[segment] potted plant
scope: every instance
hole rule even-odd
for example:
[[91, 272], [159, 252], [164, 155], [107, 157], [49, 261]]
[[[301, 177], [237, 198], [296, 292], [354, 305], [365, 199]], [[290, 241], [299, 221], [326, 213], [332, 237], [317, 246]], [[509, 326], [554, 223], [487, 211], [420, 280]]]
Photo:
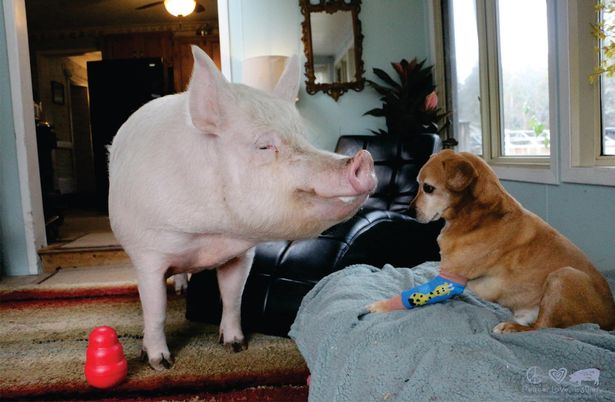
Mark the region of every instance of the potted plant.
[[447, 117], [448, 113], [443, 112], [438, 107], [438, 99], [433, 82], [432, 66], [425, 66], [425, 60], [418, 62], [416, 58], [409, 62], [403, 58], [399, 63], [391, 63], [398, 76], [398, 81], [381, 69], [374, 67], [373, 72], [383, 83], [378, 83], [371, 80], [365, 80], [381, 95], [382, 106], [365, 112], [364, 115], [369, 115], [386, 118], [387, 131], [381, 130], [373, 133], [380, 134], [387, 134], [395, 136], [402, 136], [426, 133], [438, 133], [448, 125]]

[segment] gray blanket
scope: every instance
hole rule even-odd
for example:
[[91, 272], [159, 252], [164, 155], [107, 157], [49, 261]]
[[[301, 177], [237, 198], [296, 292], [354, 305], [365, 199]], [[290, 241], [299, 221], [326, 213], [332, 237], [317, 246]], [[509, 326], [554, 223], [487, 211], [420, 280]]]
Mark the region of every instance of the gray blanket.
[[510, 317], [510, 311], [477, 298], [468, 291], [452, 300], [407, 311], [363, 315], [366, 305], [427, 281], [437, 275], [438, 263], [426, 263], [412, 269], [385, 266], [383, 270], [365, 265], [354, 265], [324, 278], [305, 298], [289, 334], [295, 340], [311, 371], [310, 401], [509, 401], [566, 400], [615, 401], [615, 332], [607, 332], [592, 324], [585, 324], [566, 329], [549, 329], [530, 332], [498, 335], [490, 332], [497, 323]]

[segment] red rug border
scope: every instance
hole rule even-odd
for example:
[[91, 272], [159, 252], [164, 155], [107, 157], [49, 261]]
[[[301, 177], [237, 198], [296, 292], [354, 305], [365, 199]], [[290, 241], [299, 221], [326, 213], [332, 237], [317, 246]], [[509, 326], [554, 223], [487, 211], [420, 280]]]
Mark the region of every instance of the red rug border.
[[178, 382], [175, 378], [173, 386], [163, 389], [159, 388], [160, 382], [169, 379], [161, 377], [154, 377], [121, 384], [111, 389], [99, 389], [86, 385], [85, 377], [82, 382], [67, 383], [52, 390], [42, 388], [37, 386], [2, 389], [0, 394], [3, 401], [36, 400], [74, 400], [125, 399], [146, 397], [149, 399], [155, 397], [163, 399], [170, 395], [202, 393], [218, 393], [262, 386], [305, 386], [308, 373], [307, 368], [303, 370], [295, 370], [291, 372], [272, 371], [265, 377], [253, 373], [243, 372], [234, 373], [227, 376], [215, 376], [195, 375], [188, 377], [184, 377]]
[[138, 290], [136, 285], [124, 285], [120, 286], [100, 287], [87, 287], [71, 289], [31, 289], [33, 288], [2, 291], [0, 291], [0, 303], [19, 301], [39, 300], [62, 299], [83, 298], [109, 296], [118, 296], [138, 294]]

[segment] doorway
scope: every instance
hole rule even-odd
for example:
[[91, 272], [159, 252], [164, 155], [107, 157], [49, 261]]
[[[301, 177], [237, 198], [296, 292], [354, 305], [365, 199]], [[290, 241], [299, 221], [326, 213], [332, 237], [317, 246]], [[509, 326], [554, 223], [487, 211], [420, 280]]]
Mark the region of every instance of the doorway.
[[[112, 0], [104, 2], [68, 2], [61, 0], [25, 0], [30, 51], [33, 93], [40, 119], [56, 138], [52, 149], [39, 150], [45, 157], [49, 152], [48, 164], [42, 164], [40, 173], [50, 185], [43, 189], [43, 200], [48, 239], [50, 246], [70, 242], [90, 233], [110, 232], [106, 207], [107, 190], [106, 149], [121, 124], [130, 115], [111, 111], [118, 102], [110, 102], [107, 107], [92, 108], [93, 87], [106, 89], [114, 85], [114, 99], [126, 99], [125, 92], [131, 87], [130, 80], [120, 80], [129, 69], [125, 66], [156, 58], [162, 65], [162, 78], [165, 89], [155, 92], [157, 96], [184, 90], [190, 73], [180, 55], [189, 44], [196, 44], [204, 48], [221, 67], [217, 0], [200, 1], [205, 12], [184, 17], [181, 23], [167, 13], [162, 6], [139, 10], [140, 1]], [[93, 84], [89, 71], [99, 71], [92, 67], [96, 64], [125, 65], [105, 76], [97, 76]], [[123, 120], [110, 128], [104, 124], [119, 113]], [[105, 7], [104, 12], [96, 12], [96, 7]], [[79, 64], [78, 74], [70, 69]], [[131, 112], [141, 105], [131, 105]]]
[[35, 120], [43, 207], [48, 244], [70, 241], [92, 229], [81, 223], [84, 216], [104, 222], [107, 218], [98, 213], [94, 208], [97, 197], [90, 116], [89, 93], [89, 85], [87, 73], [87, 63], [103, 58], [99, 50], [52, 50], [37, 52], [33, 58], [32, 69], [34, 99], [36, 107]]

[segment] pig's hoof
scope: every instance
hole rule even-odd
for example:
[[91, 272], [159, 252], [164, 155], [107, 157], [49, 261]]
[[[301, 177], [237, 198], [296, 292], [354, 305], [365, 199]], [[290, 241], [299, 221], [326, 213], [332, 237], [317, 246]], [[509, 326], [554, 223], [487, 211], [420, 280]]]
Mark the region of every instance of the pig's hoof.
[[188, 275], [184, 273], [180, 273], [173, 276], [174, 288], [177, 295], [187, 294], [188, 282]]
[[156, 357], [149, 357], [146, 351], [142, 350], [141, 355], [141, 361], [148, 361], [149, 365], [153, 368], [158, 371], [163, 371], [163, 370], [172, 368], [174, 361], [174, 357], [170, 354], [166, 355], [162, 353]]
[[240, 339], [235, 338], [229, 342], [225, 342], [224, 339], [223, 333], [220, 333], [218, 340], [219, 344], [223, 344], [228, 351], [232, 353], [237, 353], [248, 349], [248, 342], [244, 339], [238, 340]]
[[242, 351], [247, 350], [248, 346], [247, 342], [244, 340], [240, 342], [236, 341], [230, 342], [225, 344], [225, 348], [230, 352], [233, 353], [237, 353]]

